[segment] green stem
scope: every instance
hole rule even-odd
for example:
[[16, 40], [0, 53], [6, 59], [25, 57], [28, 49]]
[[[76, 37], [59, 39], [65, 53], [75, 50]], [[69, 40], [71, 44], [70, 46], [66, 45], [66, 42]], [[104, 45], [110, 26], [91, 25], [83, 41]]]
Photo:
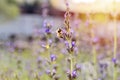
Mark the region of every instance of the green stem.
[[71, 75], [72, 77], [73, 65], [73, 58], [71, 53], [70, 55], [70, 60], [71, 58], [70, 63], [70, 69]]
[[[93, 41], [91, 41], [92, 49], [93, 58], [93, 62], [96, 72], [96, 77], [94, 78], [97, 78], [97, 56], [96, 47], [94, 43], [93, 45]], [[95, 36], [92, 26], [91, 27], [91, 37], [92, 39], [93, 40]], [[91, 21], [91, 16], [90, 18], [90, 23]], [[91, 24], [92, 24], [92, 23], [91, 22]]]
[[114, 58], [116, 58], [117, 48], [117, 26], [116, 23], [117, 25], [116, 21], [116, 17], [114, 17]]
[[[117, 25], [116, 21], [117, 23], [116, 19], [116, 15], [114, 15], [114, 54], [113, 55], [114, 59], [116, 59], [117, 49]], [[113, 80], [117, 80], [117, 73], [116, 66], [114, 66], [114, 69]], [[115, 64], [114, 63], [114, 65], [115, 65]]]
[[[93, 57], [93, 61], [94, 65], [96, 65], [97, 59], [96, 49], [94, 43], [93, 45], [93, 40], [91, 44], [92, 44], [92, 49]], [[95, 31], [91, 30], [91, 38], [94, 39], [94, 32]]]
[[72, 76], [73, 68], [73, 57], [71, 53], [70, 56], [70, 80], [73, 80]]
[[93, 46], [93, 62], [95, 66], [97, 62], [96, 55], [97, 57], [95, 46]]
[[117, 80], [117, 69], [114, 65], [114, 71], [113, 80]]

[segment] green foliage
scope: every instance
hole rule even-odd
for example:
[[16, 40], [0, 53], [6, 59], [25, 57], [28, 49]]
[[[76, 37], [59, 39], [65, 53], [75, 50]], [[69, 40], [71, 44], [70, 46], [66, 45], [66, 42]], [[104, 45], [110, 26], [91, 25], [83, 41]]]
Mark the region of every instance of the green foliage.
[[7, 18], [13, 18], [17, 16], [18, 14], [19, 16], [19, 9], [15, 2], [15, 0], [0, 0], [0, 16], [3, 16]]

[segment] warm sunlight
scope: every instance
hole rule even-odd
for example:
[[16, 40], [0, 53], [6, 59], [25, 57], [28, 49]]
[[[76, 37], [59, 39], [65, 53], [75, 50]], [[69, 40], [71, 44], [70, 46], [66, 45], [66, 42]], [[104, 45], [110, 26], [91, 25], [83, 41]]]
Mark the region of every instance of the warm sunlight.
[[95, 0], [70, 0], [74, 3], [91, 3], [95, 2]]
[[[104, 0], [105, 1], [101, 0], [68, 0], [70, 3], [70, 10], [73, 12], [78, 12], [82, 13], [91, 12], [97, 13], [100, 12], [107, 13], [111, 13], [113, 11], [114, 5], [115, 4], [115, 8], [117, 9], [117, 12], [120, 12], [120, 8], [119, 10], [120, 6], [120, 0]], [[60, 10], [65, 11], [66, 9], [64, 4], [64, 0], [51, 0], [51, 2], [52, 6]], [[60, 4], [62, 5], [59, 5]], [[115, 3], [114, 2], [115, 1]]]

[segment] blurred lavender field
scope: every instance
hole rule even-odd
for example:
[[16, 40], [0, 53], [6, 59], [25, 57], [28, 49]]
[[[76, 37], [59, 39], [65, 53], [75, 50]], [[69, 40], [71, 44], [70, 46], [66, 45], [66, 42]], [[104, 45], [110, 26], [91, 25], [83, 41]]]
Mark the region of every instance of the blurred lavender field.
[[[88, 0], [84, 1], [80, 0], [68, 0], [63, 1], [57, 0], [1, 0], [0, 3], [0, 80], [120, 80], [120, 52], [119, 47], [120, 49], [120, 20], [119, 9], [113, 11], [108, 13], [103, 12], [105, 7], [100, 8], [99, 4], [101, 1]], [[106, 6], [107, 8], [106, 12], [109, 11], [108, 4], [112, 4], [111, 5], [111, 10], [116, 5], [120, 4], [119, 2], [114, 2], [114, 0], [110, 2], [106, 3], [107, 1], [103, 5], [107, 4]], [[94, 4], [91, 10], [91, 4]], [[94, 9], [94, 5], [98, 7]], [[79, 9], [80, 5], [82, 8]], [[103, 8], [103, 11], [100, 10]]]

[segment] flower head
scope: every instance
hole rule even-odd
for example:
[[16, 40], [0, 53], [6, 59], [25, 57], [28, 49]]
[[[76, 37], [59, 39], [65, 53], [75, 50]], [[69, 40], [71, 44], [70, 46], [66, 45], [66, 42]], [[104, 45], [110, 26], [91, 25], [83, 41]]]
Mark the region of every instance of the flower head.
[[45, 31], [47, 34], [50, 34], [51, 32], [49, 28], [46, 28]]
[[72, 78], [76, 78], [77, 76], [77, 71], [74, 70], [72, 73]]
[[50, 22], [44, 21], [43, 26], [45, 29], [45, 33], [49, 34], [47, 35], [51, 34], [51, 32], [52, 24]]
[[57, 57], [55, 56], [57, 55], [52, 54], [51, 53], [50, 58], [52, 62], [55, 61]]
[[70, 80], [73, 79], [75, 79], [77, 76], [77, 71], [75, 70], [73, 70], [71, 75], [70, 71], [67, 71], [68, 77]]
[[74, 41], [71, 42], [72, 47], [75, 47], [76, 42]]
[[116, 58], [112, 58], [112, 62], [115, 63], [116, 63], [117, 59]]
[[114, 63], [114, 66], [117, 66], [117, 59], [116, 58], [112, 58], [112, 62]]

